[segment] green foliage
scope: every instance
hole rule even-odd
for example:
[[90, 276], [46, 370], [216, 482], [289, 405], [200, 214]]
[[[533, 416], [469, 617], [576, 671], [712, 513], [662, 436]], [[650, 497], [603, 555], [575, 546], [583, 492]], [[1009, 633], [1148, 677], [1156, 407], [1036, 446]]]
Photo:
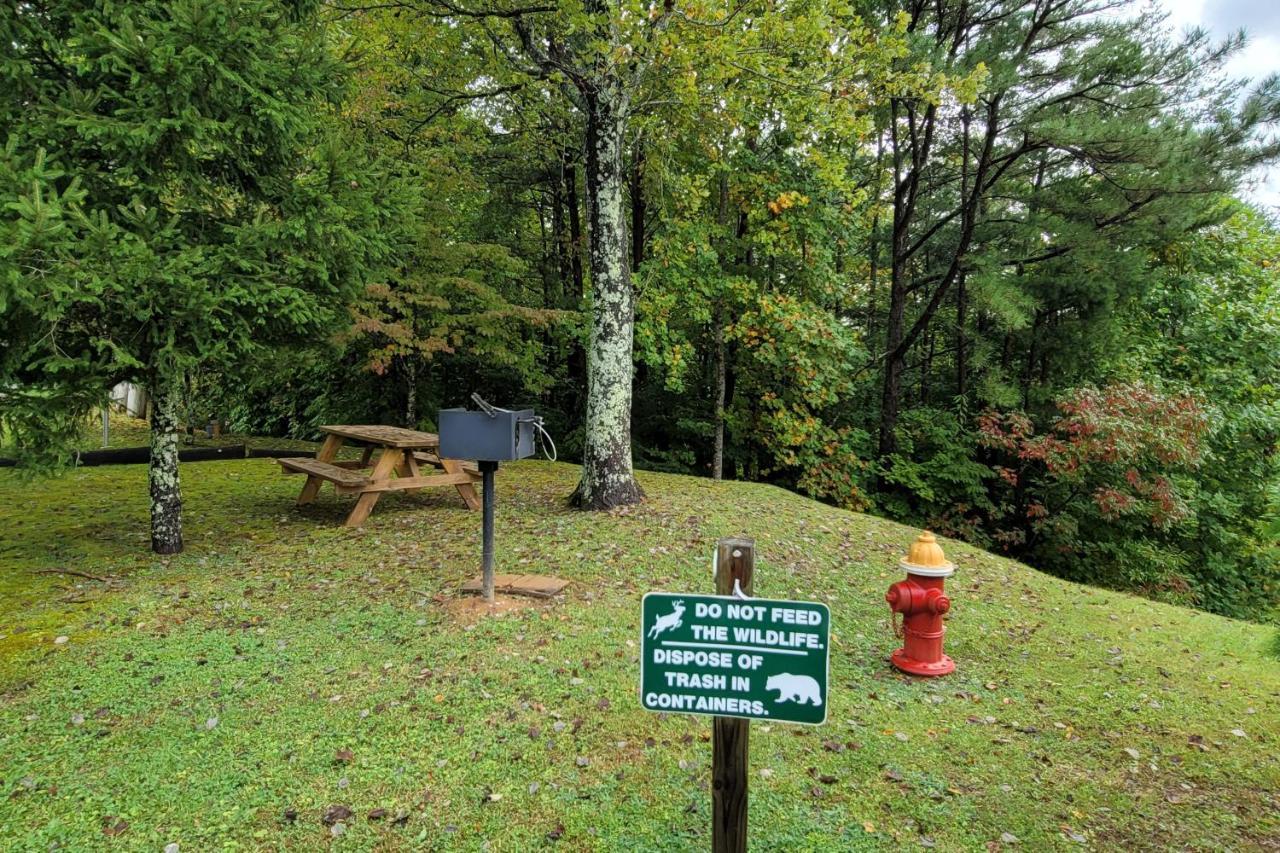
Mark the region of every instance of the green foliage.
[[964, 413], [928, 407], [918, 407], [904, 414], [899, 427], [899, 452], [889, 459], [882, 475], [895, 489], [880, 497], [880, 508], [894, 517], [916, 517], [938, 532], [988, 546], [995, 540], [985, 523], [987, 516], [994, 508], [988, 481], [996, 475], [988, 465], [974, 458], [975, 436]]
[[0, 67], [0, 122], [9, 134], [0, 179], [6, 202], [0, 229], [14, 239], [0, 259], [0, 307], [7, 331], [0, 376], [20, 391], [6, 398], [2, 417], [21, 437], [24, 451], [53, 462], [69, 435], [49, 429], [50, 419], [72, 422], [119, 380], [161, 388], [196, 370], [229, 369], [261, 347], [324, 336], [342, 316], [347, 298], [389, 259], [398, 241], [394, 182], [365, 158], [359, 140], [342, 131], [334, 110], [344, 93], [345, 69], [328, 55], [321, 29], [272, 1], [109, 4], [62, 0], [37, 7], [7, 6], [0, 13], [0, 37], [10, 46]]

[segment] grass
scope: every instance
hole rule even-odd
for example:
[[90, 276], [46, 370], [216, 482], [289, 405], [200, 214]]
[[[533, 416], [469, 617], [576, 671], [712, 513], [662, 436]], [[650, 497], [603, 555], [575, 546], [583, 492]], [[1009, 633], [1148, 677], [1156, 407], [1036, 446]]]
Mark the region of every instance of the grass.
[[[951, 582], [948, 648], [960, 670], [946, 679], [923, 681], [896, 675], [884, 661], [894, 645], [882, 597], [915, 530], [837, 510], [770, 487], [642, 473], [648, 503], [626, 511], [588, 516], [564, 508], [577, 469], [539, 462], [513, 464], [499, 473], [499, 569], [549, 573], [573, 580], [563, 599], [477, 620], [456, 608], [457, 589], [478, 567], [479, 519], [449, 490], [385, 496], [362, 531], [339, 526], [349, 504], [326, 489], [317, 504], [299, 510], [291, 503], [301, 482], [258, 459], [183, 465], [187, 551], [169, 560], [148, 555], [144, 466], [89, 467], [33, 486], [0, 472], [0, 845], [6, 849], [250, 849], [706, 849], [711, 751], [707, 719], [643, 712], [637, 698], [639, 599], [647, 590], [709, 591], [709, 558], [717, 537], [746, 534], [758, 541], [757, 595], [827, 601], [835, 618], [829, 722], [823, 728], [752, 723], [751, 838], [759, 850], [869, 850], [923, 844], [943, 849], [1022, 848], [1275, 849], [1280, 833], [1280, 670], [1266, 653], [1272, 629], [1064, 582], [958, 543], [943, 543], [960, 570]], [[351, 809], [337, 837], [322, 818], [335, 805]], [[80, 570], [104, 581], [37, 571]]]

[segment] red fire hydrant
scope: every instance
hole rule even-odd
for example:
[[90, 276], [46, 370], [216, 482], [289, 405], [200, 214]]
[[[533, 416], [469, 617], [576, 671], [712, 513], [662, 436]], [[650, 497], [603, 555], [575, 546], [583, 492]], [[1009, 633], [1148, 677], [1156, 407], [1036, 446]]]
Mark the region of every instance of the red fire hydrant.
[[[904, 645], [892, 653], [890, 660], [895, 667], [910, 674], [922, 676], [939, 676], [954, 672], [955, 664], [943, 651], [943, 615], [950, 610], [950, 600], [943, 592], [945, 578], [955, 573], [954, 564], [948, 561], [932, 533], [925, 531], [911, 546], [901, 565], [907, 571], [908, 579], [892, 584], [885, 597], [891, 611], [895, 636], [904, 639]], [[897, 623], [898, 613], [903, 617], [902, 628]]]

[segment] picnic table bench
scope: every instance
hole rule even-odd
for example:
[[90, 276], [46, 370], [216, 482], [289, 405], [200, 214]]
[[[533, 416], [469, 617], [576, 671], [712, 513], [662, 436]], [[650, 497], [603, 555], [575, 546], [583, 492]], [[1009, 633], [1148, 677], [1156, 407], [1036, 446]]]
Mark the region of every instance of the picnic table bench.
[[[473, 484], [482, 477], [476, 465], [462, 460], [444, 459], [438, 455], [439, 439], [436, 434], [385, 425], [327, 425], [320, 428], [327, 435], [316, 457], [284, 457], [277, 460], [284, 474], [305, 474], [307, 479], [297, 500], [299, 506], [314, 500], [324, 482], [331, 482], [339, 494], [359, 494], [358, 498], [345, 523], [347, 527], [358, 527], [364, 523], [382, 493], [390, 491], [414, 492], [425, 487], [454, 486], [468, 508], [474, 510], [481, 506]], [[364, 445], [364, 451], [360, 460], [336, 460], [337, 453], [348, 440]], [[428, 470], [444, 472], [423, 474], [420, 462], [432, 467]], [[379, 451], [378, 459], [373, 460], [374, 453]]]

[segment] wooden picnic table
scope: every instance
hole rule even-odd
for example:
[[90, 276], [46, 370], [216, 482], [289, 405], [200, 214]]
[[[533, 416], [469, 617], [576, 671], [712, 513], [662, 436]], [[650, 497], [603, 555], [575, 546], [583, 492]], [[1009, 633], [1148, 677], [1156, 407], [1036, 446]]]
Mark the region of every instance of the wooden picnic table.
[[[338, 494], [359, 494], [358, 498], [345, 523], [349, 528], [362, 526], [383, 492], [392, 491], [415, 492], [424, 487], [453, 485], [469, 509], [478, 509], [481, 503], [473, 484], [482, 477], [478, 469], [473, 463], [438, 457], [439, 439], [436, 434], [385, 425], [329, 425], [319, 427], [327, 435], [316, 457], [285, 457], [277, 460], [286, 474], [305, 474], [307, 479], [297, 500], [299, 506], [314, 500], [323, 482], [332, 482]], [[337, 453], [348, 440], [365, 446], [361, 459], [337, 461]], [[423, 475], [420, 464], [429, 465], [444, 472]], [[380, 450], [375, 462], [372, 455]]]

